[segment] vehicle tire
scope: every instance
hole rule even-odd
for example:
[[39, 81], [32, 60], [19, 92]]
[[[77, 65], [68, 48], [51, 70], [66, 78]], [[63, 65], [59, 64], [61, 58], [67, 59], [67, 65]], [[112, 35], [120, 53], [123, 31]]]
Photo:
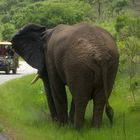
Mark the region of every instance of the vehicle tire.
[[17, 72], [17, 69], [13, 69], [12, 72], [14, 74], [18, 73]]
[[5, 72], [7, 74], [11, 73], [10, 72], [10, 70], [8, 66]]

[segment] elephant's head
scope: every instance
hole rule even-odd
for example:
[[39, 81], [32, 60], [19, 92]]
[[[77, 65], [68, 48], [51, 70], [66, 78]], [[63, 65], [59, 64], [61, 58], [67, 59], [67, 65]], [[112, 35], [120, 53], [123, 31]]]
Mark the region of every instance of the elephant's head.
[[25, 26], [20, 30], [15, 35], [12, 39], [12, 45], [14, 50], [30, 65], [35, 68], [39, 71], [41, 71], [43, 68], [45, 63], [44, 60], [43, 42], [43, 32], [47, 29], [43, 26], [42, 26], [34, 24], [29, 24]]

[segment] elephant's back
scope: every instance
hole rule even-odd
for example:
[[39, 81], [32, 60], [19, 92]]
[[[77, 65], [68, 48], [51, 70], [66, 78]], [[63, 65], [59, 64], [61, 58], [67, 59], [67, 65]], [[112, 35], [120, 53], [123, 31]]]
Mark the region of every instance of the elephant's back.
[[[63, 43], [64, 45], [67, 44], [67, 48], [77, 50], [82, 50], [86, 52], [88, 51], [91, 52], [96, 50], [100, 51], [104, 51], [109, 52], [109, 51], [117, 55], [118, 55], [118, 51], [117, 51], [115, 42], [113, 38], [110, 33], [109, 33], [105, 30], [99, 27], [91, 25], [84, 23], [79, 23], [81, 24], [69, 25], [58, 25], [55, 30], [54, 35], [54, 41], [52, 42], [57, 42], [58, 45]], [[69, 44], [71, 45], [68, 45]]]
[[[70, 26], [71, 35], [67, 34], [70, 46], [69, 44], [68, 46], [68, 50], [66, 55], [73, 54], [73, 58], [78, 61], [86, 63], [91, 63], [91, 61], [93, 61], [99, 63], [102, 61], [108, 61], [110, 64], [112, 60], [113, 61], [117, 61], [118, 55], [118, 53], [115, 42], [112, 36], [108, 32], [101, 28], [94, 26], [89, 25], [84, 23], [80, 24], [77, 24], [73, 26]], [[65, 29], [65, 33], [67, 30], [68, 29]], [[72, 53], [69, 53], [70, 52]]]
[[115, 43], [112, 37], [109, 33], [102, 29], [98, 27], [82, 23], [83, 24], [78, 24], [70, 26], [68, 25], [60, 25], [56, 27], [49, 45], [50, 49], [49, 49], [52, 54], [53, 52], [52, 59], [54, 59], [56, 66], [60, 72], [59, 73], [66, 71], [65, 69], [88, 69], [93, 70], [98, 73], [100, 73], [100, 66], [102, 62], [106, 62], [107, 63], [111, 66], [113, 66], [113, 64], [117, 63], [118, 59], [118, 54]]

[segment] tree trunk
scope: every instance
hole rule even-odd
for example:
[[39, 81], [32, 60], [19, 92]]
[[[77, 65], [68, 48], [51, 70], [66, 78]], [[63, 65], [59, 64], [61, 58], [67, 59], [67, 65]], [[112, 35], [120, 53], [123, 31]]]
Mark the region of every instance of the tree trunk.
[[132, 3], [134, 7], [135, 5], [135, 0], [132, 0]]
[[101, 15], [101, 1], [99, 0], [97, 0], [98, 4], [98, 14], [100, 18]]

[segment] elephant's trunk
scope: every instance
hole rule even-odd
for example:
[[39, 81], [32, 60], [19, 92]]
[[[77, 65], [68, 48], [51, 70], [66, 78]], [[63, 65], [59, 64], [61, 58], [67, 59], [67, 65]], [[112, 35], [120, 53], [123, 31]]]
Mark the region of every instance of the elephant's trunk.
[[32, 81], [31, 80], [31, 85], [35, 84], [40, 77], [39, 73], [38, 75], [37, 73], [36, 75]]

